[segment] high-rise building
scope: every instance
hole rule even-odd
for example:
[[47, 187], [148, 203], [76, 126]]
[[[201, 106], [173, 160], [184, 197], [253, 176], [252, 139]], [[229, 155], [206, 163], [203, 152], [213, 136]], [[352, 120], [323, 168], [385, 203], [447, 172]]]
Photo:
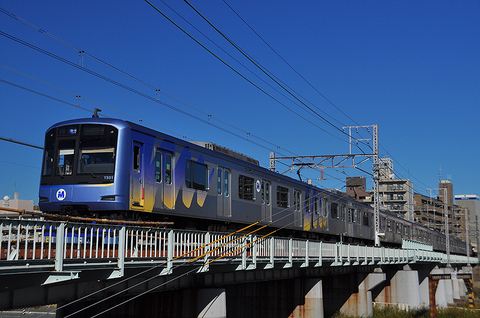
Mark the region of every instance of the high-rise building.
[[466, 213], [465, 209], [469, 210], [467, 211], [467, 219], [469, 238], [470, 243], [474, 245], [478, 252], [478, 246], [480, 246], [479, 228], [480, 216], [480, 199], [479, 195], [473, 194], [464, 194], [460, 195], [455, 195], [455, 201], [456, 205], [462, 207], [462, 213]]

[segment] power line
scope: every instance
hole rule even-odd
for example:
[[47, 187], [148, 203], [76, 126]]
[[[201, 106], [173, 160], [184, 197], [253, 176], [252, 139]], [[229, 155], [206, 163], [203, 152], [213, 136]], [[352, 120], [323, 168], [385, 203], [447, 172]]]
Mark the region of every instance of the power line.
[[286, 105], [257, 85], [247, 78], [237, 70], [230, 65], [210, 50], [172, 20], [160, 10], [150, 2], [147, 0], [145, 0], [148, 4], [169, 21], [199, 45], [238, 75], [270, 98], [290, 111], [319, 129], [336, 138], [342, 141], [346, 142], [346, 141], [337, 136], [314, 123], [298, 113]]
[[37, 149], [43, 150], [44, 148], [39, 146], [24, 142], [23, 142], [9, 138], [1, 137], [0, 135], [0, 140], [1, 140], [18, 144], [30, 147]]
[[[126, 72], [125, 72], [118, 68], [90, 54], [86, 53], [75, 46], [70, 44], [67, 42], [51, 34], [40, 28], [36, 26], [31, 23], [27, 22], [26, 20], [22, 19], [15, 15], [2, 8], [0, 8], [0, 12], [1, 12], [15, 19], [16, 20], [21, 22], [32, 28], [49, 37], [61, 43], [78, 52], [80, 52], [85, 55], [102, 64], [107, 66], [124, 75], [130, 78], [135, 80], [140, 83], [152, 89], [154, 89], [159, 92], [160, 92], [168, 97], [173, 99], [191, 108], [203, 113], [203, 114], [207, 114], [206, 113], [201, 110], [192, 106], [192, 105], [186, 103], [160, 90], [155, 88], [154, 86], [147, 83], [132, 75]], [[208, 114], [209, 118], [215, 118], [215, 119], [220, 121], [222, 124], [227, 125], [231, 127], [235, 128], [250, 136], [252, 136], [262, 141], [263, 142], [270, 144], [271, 146], [275, 146], [276, 145], [258, 136], [253, 135], [242, 129], [234, 126], [235, 125], [230, 124], [227, 122], [214, 117]], [[250, 29], [261, 38], [267, 45], [268, 46], [278, 55], [279, 55], [270, 45], [263, 40], [258, 33], [246, 23], [229, 5], [225, 2], [231, 9], [231, 10], [235, 12], [244, 23], [247, 24]], [[123, 113], [120, 112], [110, 108], [111, 110], [115, 111], [124, 115], [125, 116], [132, 117], [127, 114]], [[320, 94], [328, 101], [334, 106], [338, 109], [332, 102], [325, 98], [325, 96], [319, 92], [318, 93]], [[293, 69], [289, 63], [284, 60], [281, 56], [278, 56], [288, 65]], [[307, 82], [299, 73], [299, 76], [301, 76], [308, 84], [308, 80]], [[87, 101], [94, 103], [96, 103], [95, 102], [88, 100]], [[145, 121], [139, 120], [140, 121], [144, 123], [146, 123]], [[210, 41], [216, 45], [216, 43], [215, 43], [209, 39]], [[155, 126], [154, 124], [148, 123], [151, 125]], [[42, 95], [41, 93], [35, 92], [36, 93]], [[56, 98], [50, 97], [49, 98], [55, 99]], [[103, 107], [108, 108], [107, 106], [103, 106]], [[174, 22], [170, 20], [171, 22], [175, 24]], [[78, 96], [76, 97], [80, 98], [82, 97]], [[74, 106], [78, 107], [80, 106], [76, 105]], [[77, 66], [76, 67], [78, 66], [74, 64], [73, 66]], [[200, 32], [197, 28], [196, 30]], [[45, 84], [50, 85], [50, 84], [45, 83]], [[72, 94], [74, 93], [66, 92]], [[248, 139], [247, 137], [247, 141], [250, 141]], [[187, 23], [191, 24], [187, 21]], [[184, 30], [180, 28], [182, 31]], [[217, 47], [221, 48], [217, 45]], [[281, 148], [277, 146], [279, 149]], [[203, 33], [202, 34], [206, 37]], [[3, 34], [2, 34], [2, 35], [6, 36]], [[232, 56], [230, 55], [229, 55], [230, 57]], [[249, 69], [247, 68], [246, 68], [247, 70]], [[296, 70], [294, 71], [297, 73], [296, 71]], [[44, 95], [45, 96], [47, 97], [48, 96]], [[419, 180], [416, 178], [415, 178], [415, 179]], [[170, 6], [169, 8], [171, 9]], [[181, 17], [180, 14], [179, 16]], [[185, 18], [184, 20], [186, 21]], [[200, 42], [199, 44], [201, 45]], [[225, 52], [223, 49], [222, 50]], [[271, 87], [270, 84], [269, 86]], [[27, 88], [22, 88], [25, 89]], [[72, 105], [74, 104], [69, 104]], [[313, 103], [312, 105], [314, 106]], [[246, 138], [241, 138], [244, 139]], [[242, 50], [241, 52], [243, 52]], [[42, 53], [44, 53], [43, 51]], [[258, 65], [257, 67], [259, 67]], [[116, 83], [118, 83], [117, 81]], [[311, 85], [310, 83], [309, 85]], [[123, 88], [125, 88], [124, 86]], [[90, 111], [89, 109], [88, 111]], [[302, 117], [301, 115], [300, 117]], [[163, 127], [162, 129], [164, 129]], [[173, 133], [172, 131], [171, 133]], [[183, 20], [183, 17], [182, 18]], [[208, 37], [207, 38], [208, 40]]]
[[233, 8], [224, 0], [222, 1], [231, 9], [234, 14], [238, 16], [240, 20], [262, 40], [280, 59], [288, 66], [305, 82], [312, 88], [323, 98], [329, 103], [333, 106], [344, 115], [358, 126], [361, 126], [356, 121], [349, 116], [338, 107], [315, 87], [303, 76], [289, 63], [270, 45], [264, 40], [262, 36], [255, 31]]
[[[325, 122], [342, 133], [342, 134], [346, 134], [344, 131], [319, 114], [294, 94], [278, 81], [268, 72], [260, 65], [254, 60], [242, 49], [238, 46], [222, 32], [192, 5], [186, 0], [183, 0], [199, 15], [215, 30], [231, 44], [235, 48], [242, 54], [260, 70], [278, 85], [295, 99], [310, 110], [313, 113], [320, 118]], [[149, 4], [148, 0], [146, 0]]]
[[[170, 95], [139, 79], [102, 60], [99, 59], [90, 54], [88, 54], [74, 46], [65, 41], [22, 19], [17, 17], [11, 13], [3, 9], [2, 8], [2, 12], [18, 20], [23, 22], [41, 33], [48, 36], [57, 41], [77, 51], [81, 52], [82, 55], [86, 55], [99, 62], [130, 78], [134, 79], [139, 82], [148, 87], [154, 89], [158, 92], [160, 92], [168, 97], [173, 99], [185, 105], [206, 115], [207, 113]], [[253, 135], [249, 133], [244, 130], [215, 117], [208, 115], [209, 119], [214, 118], [222, 123], [226, 125], [237, 129], [241, 131], [249, 136], [252, 136], [262, 141], [278, 148], [277, 150], [282, 148], [258, 136]], [[174, 10], [165, 3], [168, 7], [208, 39], [218, 47], [221, 49], [216, 43], [211, 40], [205, 35], [186, 20]], [[52, 85], [36, 79], [34, 79], [40, 82], [48, 85], [57, 89], [59, 88]], [[133, 117], [128, 115], [112, 109], [112, 110], [122, 114], [128, 117]], [[143, 121], [139, 120], [141, 123], [147, 123]], [[103, 107], [111, 109], [110, 107], [104, 106]], [[23, 74], [25, 76], [32, 78], [30, 76]], [[274, 89], [274, 88], [264, 81], [268, 85]], [[80, 96], [76, 96], [77, 98], [81, 98]], [[228, 53], [222, 49], [225, 53], [229, 54]], [[17, 73], [21, 74], [20, 72], [16, 71]], [[13, 70], [11, 69], [7, 67], [7, 69]], [[67, 92], [73, 95], [73, 93]], [[157, 126], [153, 124], [149, 125]], [[247, 70], [249, 69], [244, 66]], [[91, 101], [89, 102], [96, 103]], [[296, 153], [290, 152], [294, 154]]]

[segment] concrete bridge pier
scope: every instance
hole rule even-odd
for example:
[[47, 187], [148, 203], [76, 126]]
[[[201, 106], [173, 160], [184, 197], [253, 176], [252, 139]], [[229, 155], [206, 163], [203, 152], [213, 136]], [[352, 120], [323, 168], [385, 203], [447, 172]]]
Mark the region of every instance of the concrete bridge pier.
[[429, 293], [429, 275], [433, 269], [430, 267], [427, 268], [422, 268], [416, 269], [418, 273], [419, 286], [420, 298], [420, 306], [425, 307], [429, 307], [430, 302]]
[[389, 272], [389, 281], [384, 287], [375, 300], [376, 302], [390, 304], [402, 304], [409, 308], [414, 308], [422, 306], [422, 299], [420, 295], [420, 288], [418, 272], [412, 269], [407, 265], [401, 270], [396, 270], [392, 272]]
[[197, 300], [197, 312], [199, 312], [198, 317], [211, 318], [227, 318], [226, 296], [225, 289], [219, 288], [211, 288], [209, 289], [202, 289], [198, 291]]
[[[435, 300], [436, 306], [440, 306], [444, 307], [448, 306], [447, 286], [450, 285], [451, 287], [451, 281], [449, 280], [439, 280], [438, 282], [437, 289], [435, 295]], [[433, 275], [438, 274], [445, 274], [445, 269], [441, 269], [437, 267], [431, 271], [432, 276]], [[453, 298], [452, 296], [451, 302], [453, 302]], [[445, 283], [448, 281], [448, 284]]]
[[305, 279], [304, 286], [304, 293], [305, 295], [303, 304], [298, 305], [289, 317], [294, 318], [314, 318], [312, 317], [322, 318], [324, 317], [323, 302], [323, 295], [322, 280], [318, 279]]
[[357, 286], [357, 292], [353, 292], [348, 299], [343, 305], [340, 309], [340, 313], [341, 312], [348, 315], [359, 316], [369, 316], [373, 314], [373, 308], [372, 289], [373, 289], [380, 284], [385, 281], [386, 275], [379, 269], [374, 272], [367, 274], [362, 273], [350, 275], [357, 275], [357, 282], [361, 282]]

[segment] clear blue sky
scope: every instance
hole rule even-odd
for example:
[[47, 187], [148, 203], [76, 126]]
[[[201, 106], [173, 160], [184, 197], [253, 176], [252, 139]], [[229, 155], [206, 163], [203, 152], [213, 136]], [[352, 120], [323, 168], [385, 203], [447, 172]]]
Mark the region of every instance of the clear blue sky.
[[[415, 192], [427, 194], [426, 188], [437, 188], [440, 168], [443, 180], [449, 178], [454, 185], [455, 194], [479, 193], [479, 150], [478, 133], [480, 94], [480, 3], [476, 1], [225, 1], [191, 1], [192, 6], [288, 90], [283, 89], [229, 43], [185, 2], [152, 0], [152, 4], [187, 32], [191, 38], [145, 1], [77, 1], [2, 1], [0, 16], [0, 93], [1, 99], [0, 136], [42, 146], [45, 130], [58, 121], [91, 116], [89, 112], [68, 104], [78, 104], [85, 109], [101, 108], [103, 115], [135, 121], [141, 120], [151, 127], [186, 139], [214, 142], [255, 158], [268, 167], [270, 150], [285, 155], [324, 155], [348, 153], [348, 138], [332, 126], [379, 125], [380, 155], [393, 158], [396, 177], [412, 179]], [[42, 154], [40, 150], [0, 141], [0, 197], [20, 192], [20, 198], [38, 201], [38, 188]], [[326, 170], [328, 181], [318, 181], [319, 172], [305, 171], [301, 174], [321, 187], [342, 189], [346, 176], [370, 176], [354, 169], [338, 170]], [[93, 56], [142, 81], [137, 81], [95, 60]], [[307, 111], [303, 102], [332, 124]], [[371, 162], [362, 165], [363, 170], [372, 170]], [[5, 13], [11, 13], [25, 22], [13, 18]], [[192, 37], [209, 49], [211, 53], [197, 43]], [[81, 58], [78, 49], [87, 53]]]

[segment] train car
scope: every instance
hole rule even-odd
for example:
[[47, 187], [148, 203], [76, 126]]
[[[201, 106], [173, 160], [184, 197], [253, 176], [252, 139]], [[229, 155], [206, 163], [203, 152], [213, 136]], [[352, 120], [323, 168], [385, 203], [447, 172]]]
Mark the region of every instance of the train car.
[[[229, 149], [210, 143], [188, 142], [147, 128], [137, 124], [116, 119], [87, 118], [61, 122], [50, 127], [46, 132], [39, 198], [40, 209], [45, 212], [75, 215], [85, 215], [118, 219], [154, 219], [174, 222], [176, 227], [224, 231], [235, 230], [243, 226], [257, 222], [283, 230], [284, 235], [294, 235], [327, 240], [371, 244], [374, 240], [373, 208], [355, 201], [343, 194], [318, 188], [310, 184], [284, 176], [259, 166], [258, 161]], [[430, 230], [382, 211], [380, 225], [385, 235], [382, 239], [383, 244], [402, 245], [402, 238], [422, 241], [435, 240]]]

